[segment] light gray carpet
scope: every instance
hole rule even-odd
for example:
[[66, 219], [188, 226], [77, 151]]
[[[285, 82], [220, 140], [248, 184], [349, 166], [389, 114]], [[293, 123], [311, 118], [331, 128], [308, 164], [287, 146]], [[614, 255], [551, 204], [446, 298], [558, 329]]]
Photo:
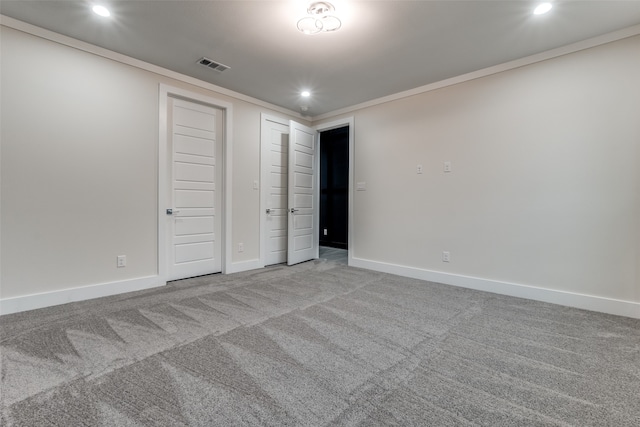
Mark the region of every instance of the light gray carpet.
[[640, 321], [419, 281], [349, 267], [328, 261], [314, 261], [291, 267], [280, 266], [227, 276], [216, 275], [175, 282], [162, 288], [0, 317], [2, 360], [2, 426], [12, 426], [399, 426], [538, 426], [640, 426]]

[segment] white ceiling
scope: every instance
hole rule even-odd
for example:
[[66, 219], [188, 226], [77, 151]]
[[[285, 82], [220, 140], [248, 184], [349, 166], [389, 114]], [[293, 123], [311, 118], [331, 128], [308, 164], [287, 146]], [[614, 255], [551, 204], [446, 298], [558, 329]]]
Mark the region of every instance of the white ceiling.
[[[307, 36], [296, 30], [296, 22], [306, 9], [307, 2], [298, 0], [227, 1], [159, 0], [95, 0], [111, 8], [112, 18], [105, 19], [92, 14], [89, 0], [1, 1], [1, 14], [99, 46], [299, 112], [302, 105], [308, 105], [307, 115], [314, 116], [516, 59], [634, 25], [640, 24], [640, 1], [555, 1], [553, 10], [545, 15], [535, 16], [531, 13], [537, 2], [525, 0], [497, 1], [375, 1], [337, 0], [333, 2], [344, 25], [338, 32]], [[230, 70], [219, 73], [195, 64], [202, 55], [229, 66]], [[312, 97], [307, 100], [298, 95], [302, 89], [312, 90]]]

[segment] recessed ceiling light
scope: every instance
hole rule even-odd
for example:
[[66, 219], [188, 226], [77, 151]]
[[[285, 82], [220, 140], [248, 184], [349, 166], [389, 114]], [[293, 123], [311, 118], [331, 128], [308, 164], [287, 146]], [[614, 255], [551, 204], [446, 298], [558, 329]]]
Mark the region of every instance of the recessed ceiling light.
[[309, 97], [311, 95], [309, 91], [302, 91], [301, 94], [302, 97]]
[[541, 3], [535, 8], [533, 14], [538, 15], [544, 14], [550, 11], [553, 7], [551, 3]]
[[110, 11], [105, 7], [101, 5], [94, 5], [92, 9], [94, 13], [95, 13], [100, 16], [105, 17], [109, 17], [110, 15]]

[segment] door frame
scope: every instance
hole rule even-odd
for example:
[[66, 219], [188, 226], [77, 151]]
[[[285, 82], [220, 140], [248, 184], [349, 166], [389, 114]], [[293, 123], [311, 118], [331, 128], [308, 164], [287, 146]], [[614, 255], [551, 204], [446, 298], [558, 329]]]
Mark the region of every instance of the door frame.
[[[318, 133], [318, 152], [322, 143], [321, 132], [343, 127], [349, 126], [348, 139], [348, 154], [349, 158], [348, 167], [348, 225], [347, 245], [348, 255], [348, 265], [353, 265], [353, 210], [354, 184], [355, 146], [354, 117], [351, 116], [314, 126], [314, 128]], [[319, 194], [319, 180], [320, 178], [319, 159], [318, 155], [318, 172], [316, 190]], [[318, 216], [319, 219], [319, 211]]]
[[158, 166], [158, 209], [157, 223], [158, 227], [157, 242], [157, 249], [158, 275], [161, 281], [167, 282], [169, 243], [167, 237], [166, 213], [167, 203], [167, 181], [169, 173], [167, 169], [169, 134], [168, 130], [169, 104], [169, 97], [206, 105], [223, 110], [222, 151], [221, 165], [222, 169], [222, 181], [219, 186], [222, 192], [221, 223], [222, 236], [220, 236], [222, 251], [221, 267], [223, 275], [231, 270], [231, 243], [230, 239], [232, 227], [231, 205], [232, 151], [232, 104], [209, 96], [161, 83], [159, 87], [159, 121]]

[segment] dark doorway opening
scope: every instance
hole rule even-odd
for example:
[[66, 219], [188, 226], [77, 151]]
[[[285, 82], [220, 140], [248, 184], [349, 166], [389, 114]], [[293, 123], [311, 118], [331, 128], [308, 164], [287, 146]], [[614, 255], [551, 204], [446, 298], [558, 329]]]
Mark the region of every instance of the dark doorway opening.
[[319, 242], [320, 246], [325, 246], [344, 249], [348, 249], [348, 188], [349, 166], [349, 126], [320, 132], [320, 231]]

